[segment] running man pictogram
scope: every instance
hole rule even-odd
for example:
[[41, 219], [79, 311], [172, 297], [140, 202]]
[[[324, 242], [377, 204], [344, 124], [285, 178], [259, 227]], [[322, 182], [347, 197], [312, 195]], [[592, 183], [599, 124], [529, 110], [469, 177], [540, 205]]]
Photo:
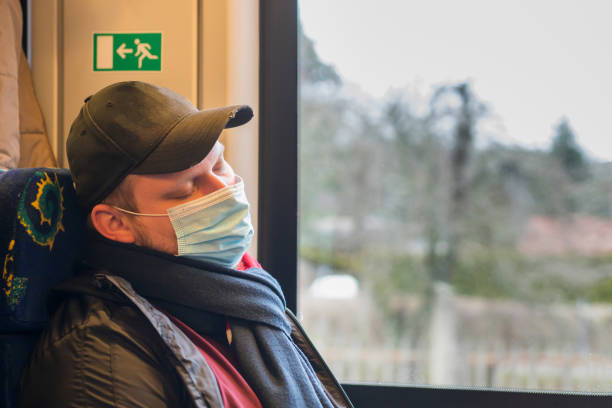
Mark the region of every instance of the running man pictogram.
[[137, 38], [133, 41], [137, 46], [137, 50], [135, 56], [139, 57], [138, 62], [138, 68], [141, 69], [142, 67], [142, 63], [144, 58], [148, 58], [152, 60], [156, 60], [160, 57], [150, 53], [151, 46], [147, 43], [142, 42]]

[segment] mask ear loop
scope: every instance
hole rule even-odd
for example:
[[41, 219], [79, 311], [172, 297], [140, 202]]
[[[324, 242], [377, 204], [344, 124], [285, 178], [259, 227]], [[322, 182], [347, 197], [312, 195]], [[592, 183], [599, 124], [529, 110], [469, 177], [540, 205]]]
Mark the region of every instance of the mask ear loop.
[[141, 216], [160, 217], [168, 217], [168, 214], [154, 214], [140, 213], [134, 212], [112, 205], [111, 206], [111, 207], [124, 213], [132, 215]]

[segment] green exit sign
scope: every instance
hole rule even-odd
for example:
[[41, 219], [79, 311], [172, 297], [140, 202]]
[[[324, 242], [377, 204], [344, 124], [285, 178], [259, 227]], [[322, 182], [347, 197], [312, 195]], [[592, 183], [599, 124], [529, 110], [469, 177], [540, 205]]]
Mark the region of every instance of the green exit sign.
[[96, 33], [93, 38], [94, 44], [94, 63], [93, 65], [94, 71], [161, 71], [161, 33]]

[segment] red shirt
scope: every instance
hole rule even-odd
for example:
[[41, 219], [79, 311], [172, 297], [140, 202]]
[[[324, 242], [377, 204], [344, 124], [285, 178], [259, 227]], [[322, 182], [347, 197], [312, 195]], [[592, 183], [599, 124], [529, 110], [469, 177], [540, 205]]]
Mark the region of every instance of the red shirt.
[[[220, 391], [224, 406], [234, 408], [262, 408], [261, 403], [254, 392], [244, 379], [237, 369], [237, 364], [228, 345], [215, 340], [211, 338], [204, 338], [184, 323], [175, 317], [166, 313], [175, 325], [181, 329], [199, 350], [215, 375]], [[241, 270], [261, 266], [249, 254], [245, 253], [236, 269]]]

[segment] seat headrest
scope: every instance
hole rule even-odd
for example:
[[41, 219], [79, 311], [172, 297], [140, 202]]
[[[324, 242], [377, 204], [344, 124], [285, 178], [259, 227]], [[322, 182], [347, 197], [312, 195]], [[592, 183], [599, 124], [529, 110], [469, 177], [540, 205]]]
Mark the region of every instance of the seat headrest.
[[85, 215], [77, 203], [70, 172], [66, 169], [28, 168], [0, 172], [0, 260], [2, 268], [0, 279], [0, 333], [39, 329], [43, 327], [48, 319], [46, 300], [47, 293], [52, 286], [72, 276], [74, 268], [80, 254], [84, 235]]

